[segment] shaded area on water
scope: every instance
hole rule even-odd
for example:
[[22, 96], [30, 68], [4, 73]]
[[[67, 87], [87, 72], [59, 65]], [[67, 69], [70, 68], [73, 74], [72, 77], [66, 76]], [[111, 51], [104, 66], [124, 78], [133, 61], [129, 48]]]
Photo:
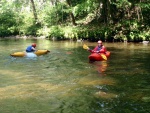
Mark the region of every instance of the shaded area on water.
[[[19, 112], [25, 113], [29, 112], [38, 113], [118, 113], [122, 112], [129, 113], [149, 113], [150, 107], [149, 103], [150, 101], [149, 68], [150, 70], [149, 62], [149, 58], [150, 54], [149, 49], [150, 47], [141, 45], [132, 44], [124, 45], [119, 43], [117, 44], [105, 44], [107, 49], [111, 51], [111, 57], [105, 62], [100, 62], [88, 63], [88, 57], [89, 53], [82, 48], [82, 43], [70, 42], [51, 42], [47, 40], [41, 40], [37, 41], [39, 48], [51, 50], [51, 53], [43, 56], [40, 56], [34, 59], [18, 58], [13, 58], [9, 56], [10, 52], [23, 50], [26, 46], [32, 42], [32, 40], [28, 40], [26, 41], [20, 41], [17, 43], [14, 41], [7, 42], [7, 49], [5, 46], [6, 41], [1, 42], [0, 67], [0, 106], [1, 104], [0, 112], [16, 113]], [[95, 43], [87, 43], [92, 47], [94, 47]]]

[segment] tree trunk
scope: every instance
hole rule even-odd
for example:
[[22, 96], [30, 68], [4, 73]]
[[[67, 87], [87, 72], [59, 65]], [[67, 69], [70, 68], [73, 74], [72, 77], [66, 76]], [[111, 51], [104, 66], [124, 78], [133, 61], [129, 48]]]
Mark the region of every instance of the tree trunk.
[[72, 20], [72, 24], [76, 26], [77, 25], [75, 21], [75, 17], [74, 17], [73, 13], [70, 13], [71, 18]]
[[108, 5], [107, 7], [108, 3], [107, 4], [108, 0], [103, 0], [102, 3], [103, 4], [102, 11], [102, 17], [105, 24], [108, 24]]
[[[71, 11], [70, 15], [72, 22], [72, 24], [76, 26], [77, 24], [75, 20], [75, 18], [72, 12]], [[66, 0], [67, 4], [71, 7], [71, 1], [70, 0]]]
[[38, 23], [38, 19], [36, 10], [34, 2], [34, 0], [30, 0], [32, 5], [34, 18], [36, 23], [37, 21]]

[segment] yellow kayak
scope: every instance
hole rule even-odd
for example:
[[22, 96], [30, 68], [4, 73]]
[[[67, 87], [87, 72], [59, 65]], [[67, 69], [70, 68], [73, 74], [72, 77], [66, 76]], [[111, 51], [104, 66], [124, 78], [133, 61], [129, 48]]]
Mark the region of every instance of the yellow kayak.
[[[17, 52], [10, 54], [11, 56], [16, 57], [23, 57], [27, 56], [28, 53], [24, 52]], [[36, 55], [38, 56], [46, 54], [50, 52], [49, 50], [38, 50], [32, 53]]]

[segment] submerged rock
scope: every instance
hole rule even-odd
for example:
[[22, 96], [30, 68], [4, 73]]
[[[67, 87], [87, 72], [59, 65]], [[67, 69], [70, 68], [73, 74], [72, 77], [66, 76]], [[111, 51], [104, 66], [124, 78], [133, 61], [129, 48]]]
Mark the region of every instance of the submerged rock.
[[117, 94], [111, 93], [100, 91], [99, 91], [95, 93], [95, 96], [107, 99], [113, 98], [117, 98], [119, 96]]

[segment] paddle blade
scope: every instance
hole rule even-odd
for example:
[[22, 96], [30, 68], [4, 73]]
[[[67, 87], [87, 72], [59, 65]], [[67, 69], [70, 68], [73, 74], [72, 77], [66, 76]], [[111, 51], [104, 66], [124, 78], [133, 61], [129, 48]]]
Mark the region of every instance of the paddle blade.
[[104, 60], [108, 60], [107, 59], [106, 55], [102, 54], [101, 55]]
[[83, 48], [88, 50], [90, 48], [85, 44], [84, 43]]

